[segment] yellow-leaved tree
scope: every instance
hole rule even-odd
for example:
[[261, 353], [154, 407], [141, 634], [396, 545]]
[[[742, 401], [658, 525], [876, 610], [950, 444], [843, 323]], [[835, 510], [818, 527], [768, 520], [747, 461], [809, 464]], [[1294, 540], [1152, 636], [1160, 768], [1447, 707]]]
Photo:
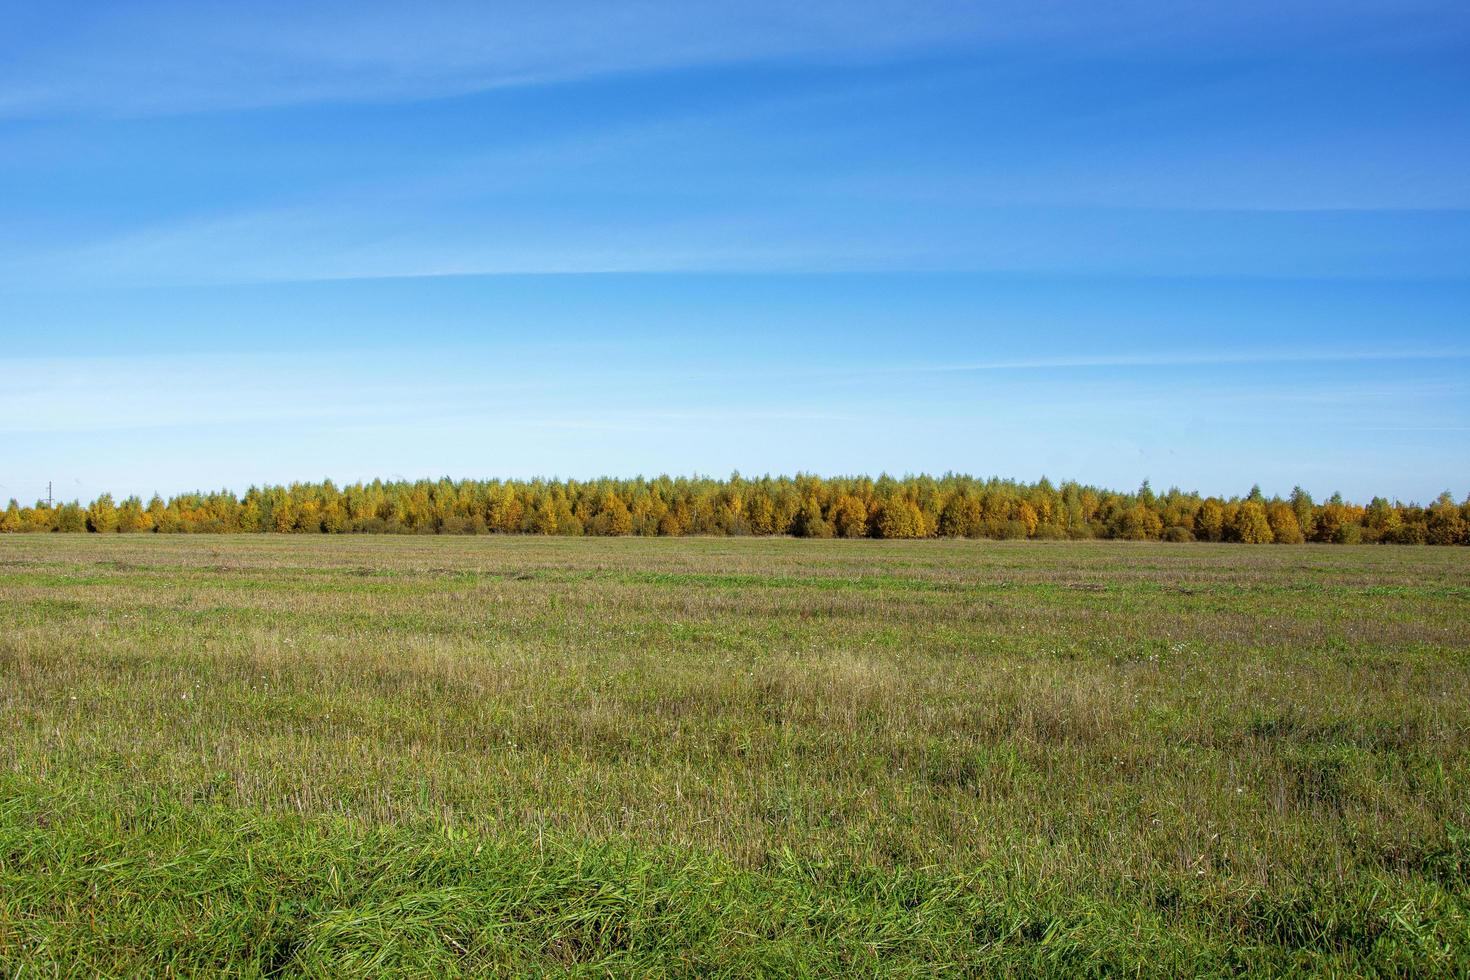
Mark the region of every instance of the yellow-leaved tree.
[[877, 517], [877, 530], [879, 535], [885, 539], [914, 538], [922, 536], [924, 532], [924, 519], [916, 504], [904, 497], [895, 495], [883, 501]]
[[161, 496], [155, 493], [150, 500], [146, 512], [148, 517], [149, 529], [158, 530], [167, 512], [167, 507]]
[[274, 530], [279, 533], [290, 533], [295, 529], [297, 521], [297, 509], [289, 498], [283, 498], [276, 502], [271, 514]]
[[1199, 540], [1215, 542], [1223, 540], [1225, 529], [1225, 512], [1220, 502], [1214, 498], [1208, 498], [1202, 502], [1194, 522], [1194, 533]]
[[778, 533], [776, 510], [769, 494], [762, 492], [757, 494], [747, 503], [746, 512], [752, 533], [760, 535], [770, 535]]
[[1119, 523], [1119, 536], [1126, 540], [1156, 540], [1162, 536], [1164, 528], [1162, 518], [1153, 510], [1140, 501], [1122, 514]]
[[531, 523], [531, 533], [546, 535], [556, 534], [558, 529], [558, 518], [557, 509], [554, 502], [547, 498], [538, 502], [532, 514]]
[[1295, 512], [1290, 504], [1276, 500], [1267, 506], [1266, 514], [1273, 541], [1279, 544], [1301, 544], [1305, 539]]
[[1040, 519], [1036, 509], [1028, 502], [1022, 501], [1016, 507], [1014, 519], [1020, 522], [1025, 529], [1026, 536], [1029, 537], [1034, 534], [1039, 523]]
[[1463, 544], [1470, 540], [1470, 525], [1465, 520], [1460, 508], [1456, 505], [1450, 493], [1446, 490], [1429, 510], [1427, 540], [1432, 544], [1444, 545]]
[[1260, 544], [1269, 543], [1274, 539], [1265, 508], [1260, 502], [1247, 499], [1240, 504], [1229, 527], [1232, 540], [1249, 544]]
[[88, 530], [97, 533], [104, 533], [115, 532], [118, 528], [118, 513], [112, 497], [109, 493], [103, 493], [93, 501], [87, 509], [87, 516], [86, 521]]
[[794, 536], [813, 538], [831, 538], [833, 533], [830, 523], [824, 519], [820, 505], [815, 497], [808, 497], [793, 520], [791, 529]]
[[979, 535], [982, 528], [983, 514], [978, 500], [968, 494], [957, 494], [948, 501], [941, 512], [938, 527], [938, 534], [950, 537], [970, 537]]
[[831, 523], [837, 536], [847, 538], [858, 538], [866, 536], [868, 532], [867, 519], [867, 509], [863, 501], [854, 495], [844, 493], [839, 494], [833, 506]]
[[620, 497], [609, 490], [603, 497], [599, 504], [598, 512], [593, 522], [595, 533], [618, 536], [630, 535], [633, 530], [633, 515]]
[[152, 521], [148, 513], [144, 510], [141, 500], [136, 496], [130, 496], [123, 501], [118, 510], [118, 531], [126, 533], [148, 531], [152, 529]]

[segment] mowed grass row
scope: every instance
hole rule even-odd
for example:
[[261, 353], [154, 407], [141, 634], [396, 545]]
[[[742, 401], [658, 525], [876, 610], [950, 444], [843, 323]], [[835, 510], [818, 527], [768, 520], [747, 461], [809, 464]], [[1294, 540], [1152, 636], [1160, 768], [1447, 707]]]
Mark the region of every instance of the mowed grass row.
[[231, 971], [244, 975], [609, 971], [634, 975], [731, 973], [1291, 973], [1463, 974], [1470, 966], [1470, 570], [1456, 549], [734, 539], [91, 537], [54, 535], [0, 539], [0, 975]]

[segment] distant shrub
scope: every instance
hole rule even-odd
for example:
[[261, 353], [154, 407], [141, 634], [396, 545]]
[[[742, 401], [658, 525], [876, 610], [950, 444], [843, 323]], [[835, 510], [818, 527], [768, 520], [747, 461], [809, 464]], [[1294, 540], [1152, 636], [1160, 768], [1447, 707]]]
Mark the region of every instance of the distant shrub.
[[445, 518], [440, 529], [440, 533], [459, 535], [475, 535], [487, 533], [488, 528], [482, 515], [477, 514], [470, 516], [456, 515]]
[[999, 540], [1019, 540], [1027, 538], [1026, 526], [1018, 520], [1007, 520], [994, 523], [991, 527], [989, 536]]

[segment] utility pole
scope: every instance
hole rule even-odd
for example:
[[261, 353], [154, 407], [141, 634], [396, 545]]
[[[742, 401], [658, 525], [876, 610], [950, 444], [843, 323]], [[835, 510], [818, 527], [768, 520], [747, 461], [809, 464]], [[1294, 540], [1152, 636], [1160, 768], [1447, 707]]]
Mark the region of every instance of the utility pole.
[[48, 487], [47, 504], [48, 510], [54, 508], [54, 505], [52, 495], [52, 482], [48, 480]]

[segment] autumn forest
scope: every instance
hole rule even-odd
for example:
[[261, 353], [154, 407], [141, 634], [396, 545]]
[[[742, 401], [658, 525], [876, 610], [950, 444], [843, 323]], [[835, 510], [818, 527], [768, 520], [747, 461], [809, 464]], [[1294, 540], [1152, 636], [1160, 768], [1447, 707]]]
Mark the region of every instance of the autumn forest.
[[252, 488], [241, 497], [228, 491], [118, 500], [105, 493], [93, 501], [23, 506], [13, 499], [0, 515], [0, 532], [327, 533], [618, 535], [790, 535], [800, 537], [886, 538], [1101, 539], [1267, 543], [1335, 543], [1470, 544], [1470, 498], [1457, 503], [1448, 491], [1427, 506], [1375, 498], [1362, 506], [1335, 495], [1320, 503], [1298, 488], [1288, 497], [1265, 497], [1257, 487], [1242, 497], [1220, 498], [1172, 489], [1156, 493], [1146, 482], [1135, 492], [1119, 492], [1068, 482], [1056, 485], [1045, 479], [1031, 484], [958, 475], [827, 479], [809, 475], [747, 479], [736, 474], [727, 479], [689, 478], [500, 481], [460, 480], [371, 482], [339, 487], [330, 481]]

